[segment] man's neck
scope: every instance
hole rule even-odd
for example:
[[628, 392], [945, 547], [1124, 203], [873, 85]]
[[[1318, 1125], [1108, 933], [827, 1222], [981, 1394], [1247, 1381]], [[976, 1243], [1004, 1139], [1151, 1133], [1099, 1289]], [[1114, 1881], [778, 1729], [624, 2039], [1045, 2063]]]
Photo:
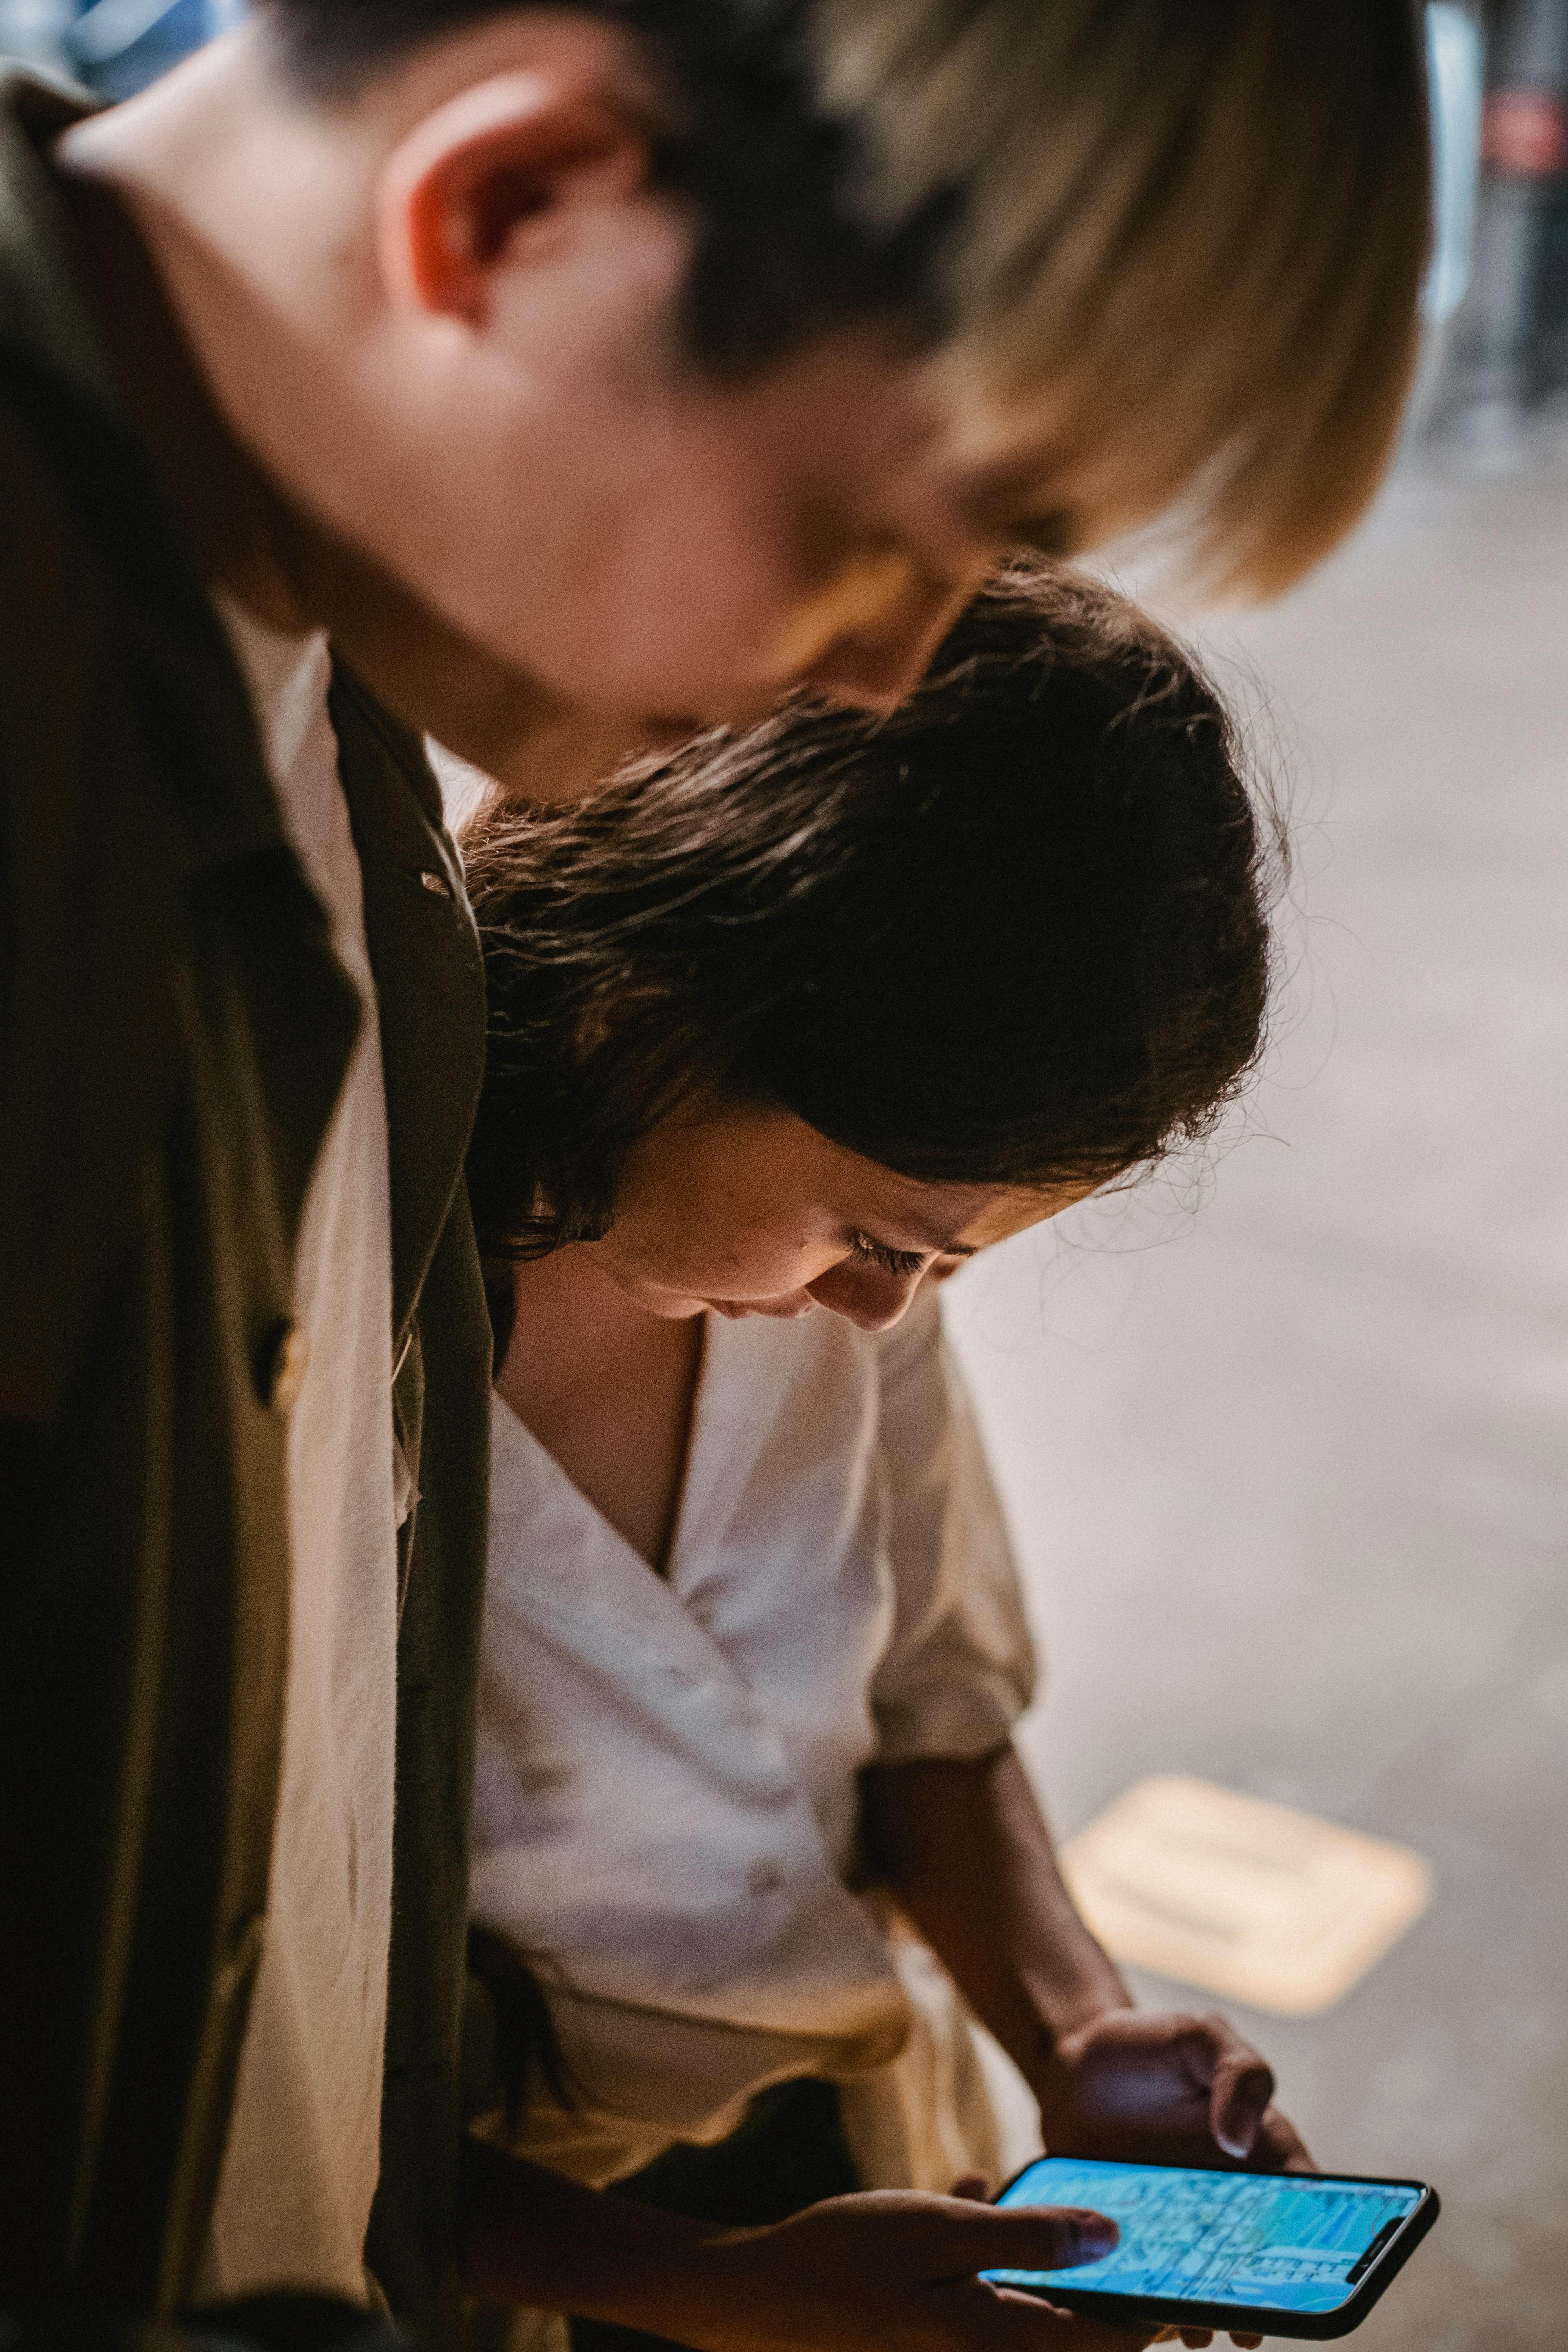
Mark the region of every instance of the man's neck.
[[268, 626], [288, 634], [327, 628], [337, 650], [383, 702], [417, 731], [432, 734], [522, 798], [552, 798], [590, 790], [627, 747], [619, 732], [559, 706], [536, 682], [474, 646], [373, 561], [323, 528], [280, 488], [225, 417], [157, 247], [167, 236], [166, 205], [127, 171], [99, 118], [68, 137], [54, 162], [129, 409], [203, 576]]
[[324, 626], [338, 651], [378, 698], [416, 731], [431, 734], [523, 799], [565, 798], [591, 790], [628, 748], [622, 729], [566, 709], [525, 675], [503, 666], [440, 619], [383, 569], [319, 525], [287, 498], [232, 432], [211, 394], [132, 206], [110, 182], [65, 170], [58, 175], [128, 404], [203, 575], [268, 626], [291, 635]]
[[113, 355], [125, 401], [200, 569], [212, 584], [226, 588], [260, 619], [281, 631], [297, 632], [320, 625], [322, 617], [308, 611], [291, 553], [289, 513], [263, 473], [229, 431], [209, 394], [132, 211], [110, 184], [66, 170], [58, 172], [58, 187], [71, 217], [100, 321]]

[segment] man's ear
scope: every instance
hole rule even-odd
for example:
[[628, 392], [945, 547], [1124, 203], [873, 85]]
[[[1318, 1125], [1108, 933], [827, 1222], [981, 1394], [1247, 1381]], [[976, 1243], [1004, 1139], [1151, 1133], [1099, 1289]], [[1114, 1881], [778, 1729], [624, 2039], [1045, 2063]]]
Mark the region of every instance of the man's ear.
[[605, 99], [548, 72], [513, 71], [470, 87], [422, 119], [385, 160], [377, 192], [377, 238], [384, 282], [395, 306], [441, 312], [479, 325], [488, 313], [490, 274], [501, 256], [516, 257], [518, 230], [534, 227], [542, 240], [557, 237], [574, 205], [625, 200], [647, 185], [652, 150], [647, 129]]

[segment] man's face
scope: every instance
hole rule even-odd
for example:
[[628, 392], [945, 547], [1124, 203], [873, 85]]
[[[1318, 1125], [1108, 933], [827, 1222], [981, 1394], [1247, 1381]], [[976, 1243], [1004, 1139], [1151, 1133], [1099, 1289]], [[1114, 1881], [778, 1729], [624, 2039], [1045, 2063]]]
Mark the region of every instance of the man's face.
[[[443, 577], [438, 593], [460, 625], [570, 705], [612, 711], [683, 734], [706, 722], [761, 716], [786, 688], [806, 683], [840, 700], [890, 705], [909, 690], [944, 630], [1000, 551], [964, 515], [955, 467], [944, 461], [942, 417], [920, 377], [866, 334], [815, 347], [741, 384], [716, 383], [677, 363], [657, 368], [637, 358], [638, 339], [568, 372], [557, 356], [553, 383], [519, 422], [514, 443], [475, 474], [464, 563]], [[642, 348], [668, 348], [667, 321], [658, 320]]]
[[347, 534], [371, 530], [390, 566], [467, 637], [530, 675], [559, 705], [665, 735], [763, 714], [790, 688], [805, 684], [838, 700], [889, 707], [911, 688], [952, 618], [1002, 549], [969, 509], [970, 478], [953, 452], [954, 424], [929, 375], [871, 328], [817, 343], [739, 383], [712, 378], [681, 355], [677, 320], [689, 236], [662, 205], [647, 205], [628, 262], [624, 215], [615, 261], [584, 290], [575, 272], [521, 272], [499, 285], [480, 339], [452, 331], [458, 349], [425, 434], [400, 397], [400, 427], [411, 435], [402, 494], [368, 517], [342, 514]]
[[302, 104], [271, 69], [262, 26], [223, 41], [142, 99], [79, 127], [66, 142], [75, 167], [127, 188], [217, 413], [279, 501], [281, 575], [301, 621], [325, 622], [354, 665], [406, 717], [488, 766], [488, 740], [578, 731], [596, 751], [763, 713], [795, 686], [878, 708], [900, 699], [1006, 540], [976, 518], [973, 420], [876, 322], [809, 347], [741, 382], [702, 372], [682, 347], [682, 299], [698, 233], [689, 211], [654, 185], [648, 135], [625, 50], [605, 25], [533, 9], [502, 13], [390, 67], [344, 106]]

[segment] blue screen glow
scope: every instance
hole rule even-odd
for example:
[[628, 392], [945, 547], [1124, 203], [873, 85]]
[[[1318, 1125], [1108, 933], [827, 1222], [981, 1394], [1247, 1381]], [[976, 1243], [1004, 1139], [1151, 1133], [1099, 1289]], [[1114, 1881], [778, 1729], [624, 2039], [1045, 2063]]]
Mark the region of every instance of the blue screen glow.
[[1001, 2284], [1071, 2287], [1114, 2294], [1320, 2314], [1339, 2309], [1356, 2290], [1350, 2273], [1389, 2222], [1407, 2218], [1421, 2199], [1417, 2189], [1298, 2177], [1213, 2172], [1047, 2158], [1029, 2168], [998, 2200], [1005, 2207], [1055, 2205], [1093, 2209], [1117, 2221], [1122, 2235], [1114, 2254], [1099, 2263], [1049, 2273], [997, 2272], [986, 2273]]

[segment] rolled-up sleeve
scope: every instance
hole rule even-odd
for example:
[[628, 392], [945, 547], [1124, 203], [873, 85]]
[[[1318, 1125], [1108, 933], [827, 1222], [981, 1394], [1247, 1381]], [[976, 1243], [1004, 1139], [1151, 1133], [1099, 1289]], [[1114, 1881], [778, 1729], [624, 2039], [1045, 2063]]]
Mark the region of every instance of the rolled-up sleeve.
[[1010, 1540], [961, 1371], [943, 1335], [939, 1297], [929, 1286], [879, 1345], [879, 1438], [889, 1493], [888, 1543], [895, 1595], [894, 1632], [871, 1686], [880, 1761], [981, 1755], [1003, 1743], [1034, 1696], [1038, 1673]]

